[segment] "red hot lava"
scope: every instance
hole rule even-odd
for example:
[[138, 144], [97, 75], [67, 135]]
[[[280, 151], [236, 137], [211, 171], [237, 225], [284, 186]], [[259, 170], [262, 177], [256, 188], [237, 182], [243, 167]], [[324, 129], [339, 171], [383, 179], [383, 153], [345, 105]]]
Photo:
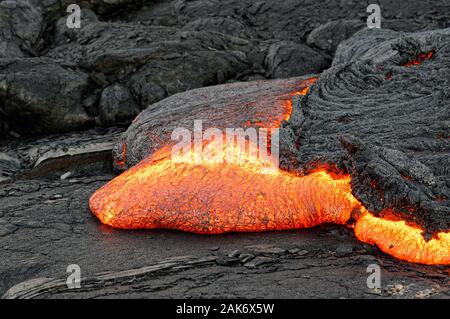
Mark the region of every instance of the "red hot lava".
[[[375, 217], [353, 196], [348, 175], [339, 176], [330, 174], [323, 168], [306, 176], [296, 176], [265, 163], [250, 150], [258, 146], [249, 144], [244, 147], [233, 143], [225, 143], [221, 149], [210, 149], [206, 154], [233, 152], [245, 157], [247, 161], [236, 163], [203, 160], [200, 164], [193, 161], [179, 161], [173, 157], [169, 146], [163, 148], [116, 178], [94, 193], [89, 202], [92, 212], [104, 223], [113, 227], [127, 229], [175, 229], [202, 234], [217, 234], [227, 232], [249, 232], [292, 229], [311, 227], [324, 223], [346, 224], [352, 216], [360, 216], [353, 227], [357, 238], [364, 242], [377, 245], [385, 252], [399, 259], [426, 264], [450, 264], [450, 233], [439, 233], [436, 238], [426, 242], [421, 234], [422, 230], [407, 224], [403, 221], [396, 221]], [[292, 111], [292, 104], [285, 108], [284, 119], [289, 119]], [[270, 125], [275, 128], [281, 125], [277, 116]], [[215, 148], [213, 143], [203, 145], [204, 149]], [[308, 94], [307, 89], [292, 94]], [[310, 83], [316, 80], [311, 78]]]
[[433, 58], [435, 52], [436, 51], [432, 50], [428, 52], [423, 52], [418, 55], [416, 59], [413, 59], [404, 64], [403, 66], [408, 67], [419, 65], [425, 60]]

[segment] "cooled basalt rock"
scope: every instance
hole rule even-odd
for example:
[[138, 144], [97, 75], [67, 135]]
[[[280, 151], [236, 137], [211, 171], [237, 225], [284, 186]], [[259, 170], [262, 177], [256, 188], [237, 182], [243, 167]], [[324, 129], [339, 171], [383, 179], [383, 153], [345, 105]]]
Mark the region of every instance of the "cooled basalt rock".
[[[205, 63], [213, 59], [218, 63], [225, 58], [232, 69], [233, 61], [239, 66], [242, 54], [238, 52], [239, 48], [248, 44], [244, 41], [234, 41], [231, 37], [221, 34], [211, 34], [206, 31], [197, 32], [191, 31], [181, 32], [175, 28], [156, 26], [145, 26], [137, 24], [119, 23], [93, 22], [88, 24], [78, 32], [74, 36], [69, 43], [59, 45], [47, 53], [47, 57], [60, 58], [80, 65], [87, 69], [102, 72], [116, 79], [124, 79], [146, 64], [158, 63], [159, 71], [155, 74], [149, 74], [150, 79], [156, 82], [162, 75], [169, 62], [176, 64], [192, 65], [191, 71], [197, 76], [202, 77], [202, 69], [199, 60], [202, 56]], [[195, 57], [198, 64], [194, 66], [191, 62]], [[225, 73], [228, 66], [222, 64]]]
[[[73, 66], [73, 70], [90, 75], [94, 80], [89, 85], [89, 93], [81, 103], [93, 124], [100, 113], [98, 101], [102, 90], [111, 85], [120, 84], [128, 89], [141, 110], [175, 93], [201, 87], [237, 81], [245, 81], [305, 75], [309, 73], [319, 73], [328, 67], [337, 44], [365, 25], [367, 3], [360, 2], [324, 2], [302, 0], [281, 2], [274, 0], [256, 2], [251, 0], [208, 1], [202, 0], [186, 1], [102, 0], [81, 1], [63, 0], [1, 0], [0, 5], [0, 58], [14, 59], [44, 56], [56, 61], [63, 60]], [[448, 27], [449, 5], [439, 0], [429, 0], [411, 3], [379, 2], [383, 9], [383, 27], [401, 31]], [[81, 8], [81, 29], [67, 29], [67, 5], [77, 3]], [[38, 129], [42, 133], [85, 128], [84, 123], [77, 124], [73, 122], [69, 125], [53, 126], [49, 131], [47, 123], [43, 123]], [[0, 115], [0, 132], [7, 132], [13, 128], [10, 118]], [[14, 120], [25, 121], [28, 115], [17, 108]], [[108, 125], [121, 124], [122, 119], [117, 118], [117, 122], [108, 121]], [[55, 100], [55, 104], [64, 105], [66, 100]]]
[[[306, 45], [287, 41], [273, 41], [269, 43], [254, 39], [245, 32], [245, 28], [240, 32], [231, 32], [245, 25], [233, 24], [235, 20], [217, 19], [196, 20], [180, 28], [169, 26], [152, 26], [120, 22], [96, 22], [89, 19], [81, 30], [68, 34], [58, 31], [58, 44], [47, 53], [47, 57], [68, 61], [92, 72], [103, 73], [110, 83], [119, 81], [128, 86], [142, 108], [173, 94], [205, 86], [220, 84], [239, 79], [247, 79], [250, 75], [258, 74], [268, 78], [277, 78], [295, 76], [319, 72], [328, 67], [330, 62], [321, 53], [310, 48]], [[201, 26], [215, 23], [217, 28]]]
[[10, 0], [6, 1], [0, 1], [0, 58], [15, 58], [28, 56], [34, 53], [34, 47], [38, 42], [41, 33], [45, 26], [43, 7], [39, 3], [39, 1], [30, 0], [28, 1], [19, 1]]
[[450, 116], [448, 88], [450, 84], [450, 28], [427, 32], [403, 34], [387, 30], [362, 30], [339, 46], [332, 67], [320, 75], [320, 79], [313, 85], [308, 95], [294, 104], [294, 115], [284, 131], [289, 151], [282, 162], [285, 169], [303, 173], [314, 167], [322, 165], [335, 165], [340, 169], [351, 173], [353, 192], [369, 210], [375, 212], [392, 211], [409, 221], [422, 225], [429, 235], [439, 231], [447, 231], [450, 227], [450, 156]]
[[[221, 18], [235, 21], [234, 25], [243, 24], [250, 30], [251, 37], [265, 40], [272, 39], [293, 41], [301, 44], [312, 30], [331, 21], [358, 20], [366, 25], [368, 2], [348, 0], [334, 1], [288, 1], [268, 0], [263, 1], [245, 0], [209, 1], [201, 0], [183, 1], [178, 0], [174, 1], [148, 2], [140, 10], [125, 12], [116, 20], [136, 21], [155, 24], [177, 26], [190, 24], [199, 19], [211, 19], [207, 27], [214, 25], [211, 20], [217, 19], [215, 29], [224, 22]], [[445, 28], [448, 22], [448, 4], [439, 0], [413, 1], [401, 2], [381, 0], [379, 4], [382, 9], [383, 23], [382, 28], [394, 28], [399, 31], [416, 31], [429, 25], [438, 28]], [[390, 21], [400, 21], [391, 25]]]
[[102, 92], [99, 104], [99, 113], [100, 123], [105, 126], [112, 125], [116, 123], [128, 123], [136, 117], [140, 110], [129, 90], [125, 87], [119, 84], [115, 84], [108, 87]]
[[[341, 42], [349, 38], [358, 31], [367, 27], [367, 23], [365, 19], [353, 19], [349, 20], [345, 19], [330, 21], [315, 28], [308, 36], [306, 41], [309, 46], [318, 48], [332, 56], [334, 55], [337, 48]], [[414, 18], [404, 19], [385, 19], [384, 14], [381, 26], [384, 29], [388, 29], [396, 31], [411, 32], [416, 32], [426, 30], [438, 29], [440, 26], [437, 21], [422, 21]]]
[[266, 81], [258, 81], [242, 83], [234, 83], [193, 90], [177, 94], [152, 105], [138, 115], [114, 149], [115, 166], [119, 170], [124, 170], [133, 166], [164, 146], [176, 144], [171, 139], [172, 132], [177, 128], [185, 128], [189, 130], [194, 130], [194, 120], [202, 120], [203, 129], [212, 128], [222, 129], [233, 128], [260, 127], [265, 128], [278, 127], [291, 111], [291, 97], [297, 92], [303, 90], [316, 79], [309, 76], [295, 78]]
[[92, 84], [86, 74], [77, 70], [75, 66], [57, 61], [43, 58], [30, 58], [26, 59], [0, 59], [0, 109], [4, 121], [8, 123], [10, 128], [17, 132], [26, 134], [59, 132], [88, 126], [93, 124], [93, 118], [86, 111], [83, 106], [84, 99], [88, 97]]
[[340, 43], [348, 38], [359, 30], [366, 26], [364, 22], [360, 20], [336, 20], [338, 21], [333, 21], [323, 24], [312, 30], [307, 39], [307, 44], [319, 48], [324, 51], [330, 55], [334, 55], [334, 53]]
[[[352, 178], [352, 192], [369, 211], [406, 221], [425, 230], [427, 238], [440, 231], [448, 231], [450, 223], [449, 186], [449, 132], [450, 113], [448, 109], [449, 63], [449, 29], [403, 35], [394, 31], [370, 30], [361, 31], [339, 47], [332, 68], [324, 72], [306, 97], [295, 97], [292, 115], [288, 123], [282, 125], [280, 143], [282, 168], [297, 175], [306, 175], [311, 171], [323, 166], [328, 170], [350, 173]], [[297, 82], [297, 89], [301, 89], [297, 79], [220, 86], [192, 91], [177, 95], [153, 105], [138, 117], [115, 149], [116, 164], [122, 168], [131, 167], [170, 141], [169, 133], [176, 127], [192, 128], [194, 119], [208, 119], [204, 127], [241, 127], [246, 115], [233, 113], [236, 103], [247, 105], [252, 99], [270, 114], [281, 93], [294, 95], [290, 86]], [[407, 66], [423, 52], [434, 52], [417, 65]], [[173, 111], [167, 111], [170, 104]]]
[[46, 45], [48, 34], [45, 34], [47, 29], [54, 22], [55, 18], [64, 14], [68, 5], [77, 2], [72, 0], [2, 0], [0, 3], [0, 58], [15, 58], [35, 56], [40, 55], [40, 51], [44, 49]]
[[328, 59], [323, 55], [317, 52], [306, 45], [288, 41], [281, 41], [270, 45], [265, 61], [265, 67], [270, 78], [287, 78], [304, 74], [316, 73], [328, 67], [329, 63]]
[[97, 170], [102, 171], [104, 167], [108, 171], [110, 171], [111, 161], [111, 153], [116, 140], [120, 137], [120, 134], [124, 132], [123, 128], [104, 128], [100, 129], [91, 129], [80, 132], [71, 132], [67, 133], [42, 136], [26, 137], [17, 138], [11, 137], [5, 140], [0, 143], [0, 182], [8, 180], [13, 184], [18, 179], [29, 179], [45, 177], [48, 178], [58, 178], [69, 172], [71, 178], [76, 177], [77, 172], [81, 175]]
[[119, 81], [127, 85], [132, 91], [138, 102], [143, 108], [168, 96], [186, 90], [213, 84], [222, 83], [249, 68], [250, 64], [244, 52], [251, 44], [246, 40], [235, 38], [227, 35], [205, 31], [182, 31], [172, 27], [150, 26], [122, 23], [93, 22], [86, 25], [78, 32], [72, 34], [70, 42], [65, 41], [47, 53], [48, 57], [60, 59], [76, 64], [89, 71], [104, 74], [109, 84]]

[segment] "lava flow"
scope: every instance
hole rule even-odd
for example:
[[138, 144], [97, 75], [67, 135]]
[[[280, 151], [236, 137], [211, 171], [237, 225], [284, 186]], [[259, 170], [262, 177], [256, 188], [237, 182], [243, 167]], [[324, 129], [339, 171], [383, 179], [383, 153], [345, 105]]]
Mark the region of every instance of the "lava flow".
[[419, 65], [425, 60], [427, 60], [432, 59], [436, 51], [432, 50], [428, 52], [423, 52], [418, 54], [417, 57], [417, 58], [411, 60], [404, 64], [403, 65], [403, 66], [408, 67]]
[[422, 229], [408, 225], [403, 221], [394, 221], [376, 217], [367, 212], [362, 217], [357, 220], [355, 227], [355, 234], [358, 239], [364, 242], [377, 245], [383, 251], [399, 259], [406, 260], [411, 262], [427, 264], [450, 264], [450, 232], [445, 233], [443, 232], [437, 234], [437, 238], [434, 238], [426, 242], [422, 235]]
[[[203, 148], [208, 149], [208, 154], [218, 153], [220, 160], [230, 149], [234, 153], [242, 156], [246, 159], [237, 163], [205, 159], [200, 163], [174, 158], [170, 147], [164, 147], [146, 159], [122, 174], [94, 193], [89, 202], [92, 212], [104, 223], [113, 227], [127, 229], [174, 229], [202, 234], [217, 234], [227, 232], [247, 232], [294, 229], [312, 227], [323, 223], [346, 224], [352, 216], [362, 216], [356, 221], [355, 230], [356, 237], [364, 242], [377, 245], [384, 251], [400, 259], [425, 264], [450, 264], [450, 233], [440, 233], [437, 238], [426, 242], [421, 235], [421, 230], [407, 225], [403, 222], [385, 220], [371, 215], [352, 194], [350, 183], [350, 176], [336, 176], [320, 170], [306, 176], [297, 176], [281, 170], [255, 155], [257, 146], [249, 142], [243, 147], [231, 142], [215, 149], [214, 143], [204, 143]], [[306, 90], [299, 94], [307, 94]]]

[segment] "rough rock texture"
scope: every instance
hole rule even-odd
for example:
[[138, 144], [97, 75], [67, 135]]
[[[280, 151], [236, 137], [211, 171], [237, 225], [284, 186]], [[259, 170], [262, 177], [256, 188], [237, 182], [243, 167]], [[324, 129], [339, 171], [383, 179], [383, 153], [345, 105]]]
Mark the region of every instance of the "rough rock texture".
[[[356, 241], [350, 230], [332, 227], [286, 232], [251, 234], [233, 234], [209, 237], [170, 231], [118, 231], [100, 224], [86, 206], [92, 193], [114, 177], [111, 171], [111, 150], [122, 129], [80, 131], [36, 138], [20, 136], [79, 129], [96, 125], [111, 125], [116, 121], [130, 121], [134, 110], [159, 105], [172, 106], [161, 100], [177, 92], [216, 84], [319, 73], [330, 66], [339, 43], [365, 27], [367, 1], [345, 0], [337, 1], [219, 0], [167, 1], [145, 0], [0, 0], [0, 294], [7, 298], [34, 297], [222, 297], [239, 298], [266, 297], [449, 298], [449, 267], [429, 267], [400, 262], [372, 247]], [[402, 144], [381, 148], [378, 142], [357, 135], [338, 140], [330, 139], [330, 150], [342, 155], [342, 165], [353, 173], [358, 197], [379, 208], [384, 206], [367, 187], [367, 174], [373, 174], [385, 189], [390, 185], [414, 194], [426, 194], [421, 207], [434, 202], [429, 199], [437, 193], [448, 190], [448, 145], [442, 131], [434, 145], [429, 138], [419, 144]], [[401, 85], [395, 81], [413, 79], [421, 84], [419, 89], [400, 94], [424, 98], [437, 108], [436, 90], [422, 81], [421, 73], [400, 67], [404, 60], [385, 62], [385, 54], [394, 53], [388, 40], [398, 41], [399, 33], [383, 30], [376, 39], [361, 33], [340, 49], [328, 77], [324, 75], [307, 99], [293, 102], [295, 107], [312, 107], [313, 97], [326, 99], [318, 93], [345, 83], [350, 77], [358, 86], [352, 88], [354, 103], [360, 103], [369, 90], [392, 85], [387, 94]], [[441, 0], [403, 1], [381, 0], [383, 28], [409, 32], [449, 27], [450, 3]], [[378, 71], [367, 65], [367, 83], [362, 86], [359, 80], [361, 60], [370, 59], [374, 53], [366, 44], [386, 42], [381, 47], [374, 45], [387, 69]], [[82, 29], [67, 30], [65, 14], [67, 4], [76, 2], [82, 6]], [[281, 92], [260, 81], [256, 84], [235, 84], [235, 93], [248, 93], [251, 98], [240, 97], [242, 101], [258, 101], [258, 85], [268, 92]], [[82, 289], [68, 291], [64, 285], [69, 264], [80, 264], [83, 280]], [[367, 265], [375, 263], [382, 267], [382, 290], [367, 289]], [[441, 197], [430, 213], [418, 215], [432, 228], [435, 212], [448, 206], [448, 198]], [[434, 134], [448, 114], [443, 112], [423, 135]], [[416, 112], [427, 119], [434, 116], [427, 105]], [[340, 116], [338, 123], [355, 122], [358, 115]], [[310, 159], [294, 156], [292, 170]], [[438, 68], [425, 75], [434, 79], [447, 71]], [[407, 44], [402, 56], [405, 60], [415, 55]], [[332, 102], [342, 107], [344, 97], [335, 93]], [[410, 181], [400, 180], [403, 169], [412, 174]], [[447, 188], [429, 187], [429, 182], [447, 183]], [[115, 95], [125, 102], [123, 111], [114, 100]], [[338, 69], [344, 77], [333, 80], [331, 76]], [[389, 191], [387, 204], [395, 202], [395, 194]], [[393, 82], [382, 81], [390, 69]], [[141, 155], [129, 157], [134, 164]], [[410, 129], [408, 136], [416, 134], [416, 129]], [[439, 98], [449, 99], [445, 91]], [[437, 158], [443, 148], [447, 153]], [[398, 166], [403, 160], [407, 168]]]
[[[370, 210], [377, 212], [383, 209], [394, 209], [408, 219], [424, 226], [429, 233], [450, 228], [450, 156], [450, 114], [448, 89], [450, 85], [450, 28], [437, 31], [403, 34], [387, 30], [364, 30], [340, 44], [331, 68], [322, 73], [319, 80], [313, 85], [309, 94], [294, 104], [294, 114], [284, 133], [280, 146], [285, 148], [284, 169], [303, 172], [319, 165], [335, 165], [351, 173], [354, 193]], [[417, 60], [420, 53], [435, 52], [417, 65], [405, 66], [410, 61]]]
[[55, 21], [55, 16], [59, 16], [64, 12], [67, 5], [74, 2], [71, 0], [2, 0], [0, 3], [0, 58], [17, 58], [22, 57], [37, 56], [41, 50], [45, 48], [48, 40], [45, 31]]
[[[295, 99], [292, 119], [282, 130], [280, 143], [282, 168], [302, 175], [319, 166], [326, 166], [352, 174], [352, 188], [355, 195], [370, 211], [379, 212], [389, 209], [402, 218], [416, 223], [425, 228], [427, 237], [439, 231], [447, 231], [450, 227], [449, 149], [450, 120], [448, 88], [450, 84], [450, 29], [404, 34], [389, 30], [363, 30], [339, 46], [332, 68], [322, 73], [318, 82], [312, 86], [310, 94], [303, 98]], [[272, 105], [286, 98], [285, 94], [293, 95], [294, 89], [290, 88], [296, 79], [225, 85], [195, 90], [176, 95], [153, 105], [142, 113], [133, 123], [115, 148], [115, 162], [124, 164], [121, 168], [129, 168], [162, 146], [170, 143], [170, 133], [177, 127], [192, 129], [194, 120], [204, 120], [204, 128], [246, 127], [246, 116], [242, 111], [234, 112], [236, 105]], [[433, 56], [422, 61], [419, 65], [405, 66], [408, 62], [417, 59], [422, 52], [434, 52]], [[228, 111], [215, 112], [216, 108]]]
[[331, 55], [333, 55], [339, 44], [344, 40], [348, 38], [359, 30], [367, 26], [362, 21], [358, 20], [341, 20], [337, 21], [332, 21], [325, 24], [321, 25], [313, 30], [308, 36], [307, 41], [307, 45], [314, 46], [322, 50]]
[[[354, 20], [339, 20], [333, 21], [323, 24], [311, 31], [307, 38], [307, 44], [333, 56], [338, 46], [342, 41], [347, 39], [359, 30], [366, 28], [366, 24], [364, 21], [352, 19]], [[425, 23], [421, 22], [416, 19], [396, 19], [394, 20], [383, 20], [382, 24], [382, 28], [396, 31], [413, 32], [436, 29], [439, 29], [439, 23], [436, 21]]]
[[278, 118], [276, 122], [279, 124], [283, 121], [284, 115], [290, 113], [291, 105], [291, 98], [294, 93], [310, 85], [310, 76], [282, 80], [260, 81], [241, 83], [235, 83], [193, 90], [175, 95], [154, 104], [141, 113], [133, 122], [114, 149], [115, 166], [120, 170], [124, 170], [133, 166], [162, 147], [175, 144], [177, 140], [172, 140], [171, 135], [176, 128], [183, 128], [193, 131], [195, 120], [201, 120], [203, 129], [214, 128], [222, 129], [233, 128], [260, 127], [264, 128], [276, 126], [275, 122], [268, 126], [269, 119]]
[[24, 57], [30, 54], [35, 55], [34, 48], [40, 39], [40, 35], [45, 25], [43, 17], [43, 8], [38, 1], [0, 1], [0, 58], [11, 58]]
[[[101, 167], [105, 162], [110, 168], [110, 164], [111, 153], [115, 142], [123, 131], [123, 129], [115, 128], [100, 130], [87, 130], [80, 133], [71, 133], [35, 138], [11, 139], [0, 142], [0, 183], [5, 182], [12, 182], [18, 179], [26, 177], [31, 178], [37, 178], [48, 177], [65, 179], [76, 176], [79, 167], [89, 166], [91, 164], [100, 163]], [[53, 173], [56, 171], [61, 171], [58, 173]]]
[[126, 123], [134, 119], [139, 112], [139, 108], [135, 102], [133, 97], [127, 88], [119, 84], [115, 84], [104, 89], [101, 96], [99, 104], [100, 122], [106, 126], [118, 123]]
[[26, 58], [28, 59], [0, 60], [0, 87], [1, 109], [3, 119], [14, 130], [20, 133], [30, 134], [37, 133], [51, 133], [90, 126], [93, 120], [83, 107], [83, 101], [89, 90], [89, 79], [86, 74], [73, 69], [73, 65], [62, 64], [43, 58]]
[[[15, 106], [4, 113], [4, 103], [0, 99], [0, 133], [19, 131], [29, 134], [73, 130], [89, 126], [122, 123], [124, 118], [114, 116], [103, 122], [97, 120], [101, 112], [100, 97], [106, 87], [120, 84], [131, 92], [138, 107], [142, 109], [173, 94], [195, 88], [229, 82], [295, 76], [320, 72], [329, 66], [337, 44], [365, 25], [367, 2], [350, 0], [323, 2], [306, 0], [290, 1], [261, 1], [245, 0], [211, 1], [101, 0], [82, 1], [64, 0], [0, 0], [0, 58], [8, 60], [45, 57], [58, 66], [63, 59], [78, 76], [90, 79], [85, 96], [68, 104], [65, 97], [58, 94], [60, 87], [55, 85], [45, 88], [61, 112], [52, 112], [49, 105], [41, 103], [39, 93], [32, 93], [27, 97], [33, 108], [38, 108], [42, 120], [34, 124], [35, 130], [27, 130], [28, 109]], [[413, 31], [447, 27], [449, 19], [449, 5], [445, 1], [435, 0], [400, 3], [386, 0], [380, 1], [383, 17], [383, 27], [401, 31]], [[67, 29], [65, 16], [67, 4], [78, 2], [82, 9], [81, 29]], [[24, 84], [30, 92], [40, 91], [39, 84], [31, 77], [27, 77], [17, 88], [14, 81], [10, 86], [12, 94], [11, 99], [20, 101], [21, 96], [15, 96]], [[52, 74], [57, 78], [66, 77], [67, 69], [56, 69], [44, 61], [39, 67], [44, 75]], [[44, 78], [43, 82], [52, 83], [52, 79]], [[79, 106], [74, 111], [73, 103]]]
[[280, 41], [270, 46], [265, 60], [265, 64], [267, 71], [271, 78], [286, 78], [301, 74], [305, 74], [314, 73], [327, 67], [329, 63], [326, 59], [317, 57], [317, 53], [312, 49], [306, 45], [288, 41]]

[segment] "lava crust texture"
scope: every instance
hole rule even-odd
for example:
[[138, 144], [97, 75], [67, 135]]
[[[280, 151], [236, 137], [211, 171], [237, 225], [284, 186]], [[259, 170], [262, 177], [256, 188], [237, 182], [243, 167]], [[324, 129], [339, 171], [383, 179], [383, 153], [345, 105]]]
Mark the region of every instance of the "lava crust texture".
[[[377, 245], [384, 251], [400, 259], [427, 264], [450, 264], [449, 145], [450, 114], [448, 104], [450, 41], [450, 29], [407, 34], [384, 30], [362, 30], [338, 47], [332, 67], [317, 77], [302, 78], [205, 88], [173, 96], [150, 107], [137, 118], [115, 150], [117, 168], [125, 168], [142, 161], [95, 193], [90, 200], [91, 211], [104, 223], [121, 228], [168, 228], [211, 234], [233, 231], [256, 231], [310, 227], [323, 223], [352, 224], [353, 217], [356, 236], [362, 241]], [[168, 133], [177, 127], [191, 127], [195, 119], [205, 119], [205, 128], [248, 127], [280, 127], [281, 170], [273, 167], [267, 172], [261, 173], [268, 165], [250, 155], [246, 164], [177, 162], [169, 150], [173, 144]], [[223, 153], [230, 149], [239, 154], [246, 153], [233, 143], [214, 148], [212, 141], [202, 146]], [[168, 113], [167, 103], [173, 107]]]
[[388, 30], [372, 29], [359, 32], [338, 47], [332, 67], [320, 75], [307, 96], [294, 105], [294, 113], [282, 136], [281, 147], [285, 147], [282, 167], [287, 170], [303, 172], [322, 164], [334, 164], [339, 170], [351, 173], [353, 194], [371, 211], [382, 215], [387, 212], [407, 221], [421, 225], [429, 236], [439, 231], [447, 231], [450, 227], [450, 112], [449, 102], [450, 70], [450, 29], [427, 32], [403, 34]]

